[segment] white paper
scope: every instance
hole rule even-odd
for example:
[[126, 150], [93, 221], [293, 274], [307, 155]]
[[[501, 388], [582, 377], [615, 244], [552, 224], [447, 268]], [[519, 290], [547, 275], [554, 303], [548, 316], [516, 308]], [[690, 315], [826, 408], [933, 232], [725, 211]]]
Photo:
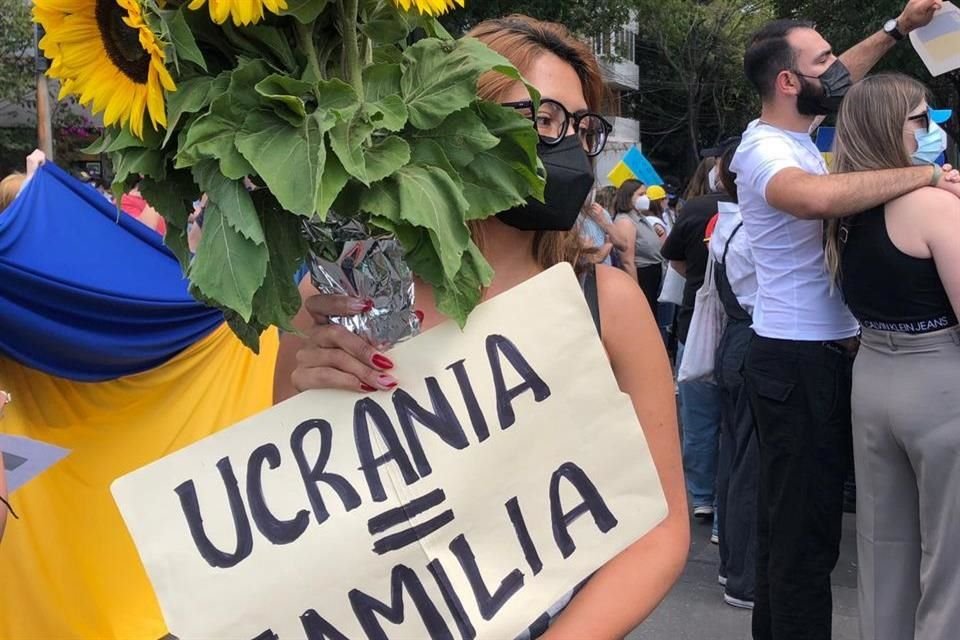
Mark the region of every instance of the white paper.
[[960, 10], [952, 2], [944, 2], [942, 8], [937, 12], [929, 25], [915, 30], [910, 33], [911, 42], [927, 68], [933, 76], [938, 76], [953, 70], [960, 68]]
[[[367, 395], [333, 391], [307, 392], [116, 481], [112, 490], [154, 586], [171, 633], [182, 638], [337, 638], [332, 632], [320, 636], [321, 617], [345, 637], [432, 638], [462, 637], [457, 627], [473, 626], [478, 638], [512, 638], [608, 560], [651, 529], [667, 515], [666, 501], [631, 401], [619, 391], [582, 294], [569, 266], [561, 265], [478, 307], [463, 332], [451, 322], [391, 350], [404, 391]], [[406, 393], [431, 412], [428, 378], [449, 402], [468, 442], [460, 449], [413, 421], [430, 473], [421, 473], [393, 402]], [[377, 502], [362, 470], [357, 434], [372, 433], [374, 456], [388, 453], [387, 440], [375, 429], [356, 428], [355, 412], [360, 407], [381, 406], [418, 478], [408, 484], [395, 461], [379, 467], [385, 499]], [[294, 456], [290, 435], [311, 418], [329, 423], [329, 456], [322, 471], [339, 475], [355, 490], [360, 502], [348, 511], [329, 483], [305, 483]], [[188, 526], [180, 496], [194, 489], [201, 518], [193, 523], [220, 553], [237, 556], [238, 538], [220, 469], [228, 458], [244, 508], [239, 520], [250, 525], [250, 553], [228, 568], [216, 568], [203, 558]], [[428, 607], [435, 607], [434, 626], [428, 630], [410, 592], [402, 591], [403, 621], [391, 622], [378, 615], [364, 616], [363, 593], [391, 606], [391, 578], [403, 575], [421, 583]], [[569, 541], [555, 531], [550, 505], [551, 479], [556, 478], [557, 514], [567, 513], [584, 501], [567, 478], [581, 473], [591, 480], [614, 523], [598, 507], [569, 523]], [[514, 411], [515, 423], [503, 429], [491, 362], [500, 362], [504, 388], [512, 389], [524, 381], [499, 335], [510, 341], [550, 393], [537, 383], [501, 406]], [[304, 526], [298, 536], [284, 544], [272, 543], [251, 518], [251, 496], [261, 496], [275, 518]], [[410, 545], [381, 554], [373, 550], [388, 537], [446, 516], [454, 519]], [[251, 475], [262, 480], [262, 492], [248, 483], [249, 454], [263, 445], [280, 456], [276, 469], [267, 464]], [[535, 552], [526, 551], [506, 506], [515, 499]], [[309, 472], [320, 452], [320, 432], [311, 430], [301, 449]], [[308, 484], [317, 485], [329, 516], [320, 525], [306, 493]], [[482, 586], [478, 597], [468, 579], [469, 555], [474, 556]], [[387, 529], [375, 526], [391, 509], [402, 516]], [[490, 436], [468, 415], [471, 404], [480, 409]], [[467, 375], [476, 403], [458, 385], [457, 371]], [[495, 595], [502, 589], [512, 593], [496, 607], [482, 591]], [[443, 498], [419, 513], [413, 504], [441, 494]], [[438, 568], [450, 584], [442, 591]], [[560, 549], [576, 545], [565, 560]]]
[[3, 466], [6, 473], [7, 490], [11, 494], [38, 475], [66, 456], [70, 451], [60, 447], [24, 437], [4, 434], [0, 434], [0, 452], [2, 452]]

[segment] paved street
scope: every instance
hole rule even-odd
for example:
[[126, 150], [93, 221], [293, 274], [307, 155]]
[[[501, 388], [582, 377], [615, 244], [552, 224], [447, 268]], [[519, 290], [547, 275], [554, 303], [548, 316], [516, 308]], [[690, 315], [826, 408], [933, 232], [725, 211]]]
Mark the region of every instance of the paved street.
[[[750, 612], [730, 607], [722, 601], [723, 592], [717, 581], [718, 547], [709, 543], [710, 525], [692, 521], [691, 528], [693, 543], [685, 572], [665, 601], [643, 625], [628, 636], [628, 640], [742, 640], [750, 638]], [[834, 611], [834, 640], [858, 640], [857, 612], [855, 515], [845, 514], [842, 548], [839, 563], [833, 575]]]

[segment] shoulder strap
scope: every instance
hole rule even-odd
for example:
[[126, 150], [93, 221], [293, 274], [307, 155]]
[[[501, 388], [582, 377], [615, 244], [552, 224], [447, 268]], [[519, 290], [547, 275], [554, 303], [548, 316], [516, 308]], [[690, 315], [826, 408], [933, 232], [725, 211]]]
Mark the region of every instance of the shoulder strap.
[[732, 232], [726, 243], [723, 254], [722, 260], [723, 264], [726, 264], [727, 255], [730, 248], [731, 243], [735, 236], [743, 225], [742, 220], [735, 228]]
[[597, 332], [598, 336], [601, 335], [601, 324], [597, 283], [596, 268], [596, 264], [591, 263], [586, 268], [582, 274], [580, 279], [582, 290], [593, 319]]

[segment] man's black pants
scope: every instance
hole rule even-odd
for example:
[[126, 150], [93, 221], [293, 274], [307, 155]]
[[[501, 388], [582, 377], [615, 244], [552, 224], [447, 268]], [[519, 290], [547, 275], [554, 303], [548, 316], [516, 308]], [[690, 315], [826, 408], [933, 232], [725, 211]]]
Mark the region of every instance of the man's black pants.
[[852, 354], [838, 343], [808, 342], [769, 339], [755, 336], [748, 351], [744, 373], [757, 426], [760, 459], [757, 575], [753, 621], [754, 640], [828, 640], [831, 636], [832, 601], [830, 575], [838, 559], [842, 525], [843, 484], [852, 462], [850, 405]]

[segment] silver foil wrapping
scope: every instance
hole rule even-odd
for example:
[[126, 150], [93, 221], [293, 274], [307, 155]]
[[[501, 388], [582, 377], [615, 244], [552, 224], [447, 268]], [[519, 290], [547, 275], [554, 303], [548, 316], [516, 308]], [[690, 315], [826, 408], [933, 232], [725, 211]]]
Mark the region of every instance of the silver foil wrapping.
[[392, 235], [381, 233], [372, 233], [359, 221], [341, 219], [332, 214], [323, 222], [312, 220], [304, 223], [304, 230], [310, 245], [309, 267], [313, 283], [323, 293], [345, 295], [374, 302], [371, 311], [353, 316], [331, 317], [331, 322], [342, 326], [384, 349], [417, 335], [420, 330], [420, 321], [415, 312], [415, 297], [413, 275], [405, 261], [403, 249]]

